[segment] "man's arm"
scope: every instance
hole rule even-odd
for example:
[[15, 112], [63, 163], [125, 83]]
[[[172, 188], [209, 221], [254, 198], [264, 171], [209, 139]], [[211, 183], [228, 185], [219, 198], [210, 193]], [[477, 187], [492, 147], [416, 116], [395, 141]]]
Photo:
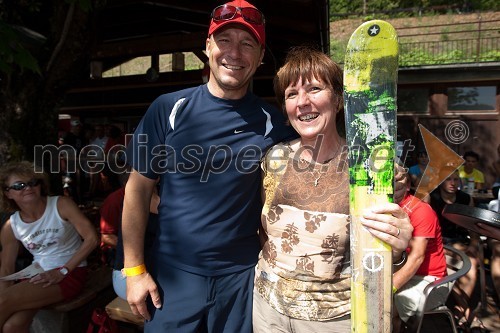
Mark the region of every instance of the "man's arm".
[[474, 169], [473, 174], [474, 174], [475, 184], [475, 189], [480, 190], [478, 189], [483, 189], [485, 181], [484, 177], [484, 173], [476, 169]]
[[133, 170], [126, 185], [122, 217], [122, 229], [124, 252], [124, 267], [133, 267], [139, 265], [144, 264], [144, 237], [149, 214], [150, 199], [155, 185], [155, 180], [145, 177]]
[[[133, 170], [126, 185], [123, 211], [122, 218], [122, 231], [124, 254], [124, 268], [129, 268], [144, 265], [144, 238], [149, 214], [151, 197], [157, 181], [146, 177]], [[145, 303], [146, 299], [150, 295], [156, 308], [161, 306], [157, 286], [147, 271], [137, 275], [127, 276], [127, 299], [133, 312], [142, 316], [149, 321], [151, 318]]]
[[424, 237], [415, 237], [411, 239], [410, 244], [411, 251], [408, 256], [407, 260], [404, 266], [394, 273], [393, 278], [393, 286], [399, 290], [402, 287], [413, 277], [422, 263], [425, 257], [425, 252], [427, 247], [428, 239]]

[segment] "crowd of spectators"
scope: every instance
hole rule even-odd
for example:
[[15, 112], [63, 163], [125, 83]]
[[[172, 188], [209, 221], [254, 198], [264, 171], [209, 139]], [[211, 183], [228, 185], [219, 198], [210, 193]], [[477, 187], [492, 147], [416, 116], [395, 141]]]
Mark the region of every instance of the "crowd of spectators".
[[[120, 188], [120, 175], [124, 171], [119, 155], [125, 144], [125, 131], [115, 124], [84, 124], [77, 120], [72, 120], [68, 132], [62, 131], [59, 138], [59, 146], [70, 154], [60, 154], [60, 168], [62, 187], [64, 195], [72, 197], [78, 204], [83, 204], [87, 201], [103, 200], [107, 195]], [[85, 164], [85, 169], [80, 167]]]
[[[488, 204], [473, 198], [479, 192], [487, 192], [492, 189], [486, 184], [484, 174], [481, 170], [480, 155], [473, 151], [468, 151], [463, 154], [464, 164], [458, 168], [448, 166], [435, 170], [443, 181], [421, 201], [415, 198], [403, 207], [407, 209], [414, 228], [414, 233], [408, 250], [412, 259], [402, 268], [394, 274], [394, 283], [397, 290], [394, 300], [395, 304], [395, 333], [408, 319], [408, 314], [412, 315], [411, 306], [416, 298], [415, 294], [411, 294], [406, 290], [419, 290], [422, 298], [422, 289], [418, 289], [420, 281], [432, 282], [439, 274], [430, 274], [430, 269], [436, 267], [429, 264], [428, 257], [433, 256], [442, 252], [442, 244], [449, 245], [466, 253], [471, 262], [472, 266], [468, 273], [457, 281], [448, 300], [449, 305], [453, 310], [458, 327], [462, 330], [468, 332], [486, 332], [478, 311], [478, 297], [480, 285], [479, 280], [479, 266], [489, 264], [491, 277], [494, 289], [492, 297], [495, 302], [499, 302], [500, 280], [500, 251], [499, 240], [486, 237], [457, 225], [443, 216], [442, 212], [445, 206], [451, 204], [460, 204], [472, 207], [487, 208]], [[419, 150], [417, 157], [418, 163], [411, 166], [408, 173], [411, 179], [412, 193], [417, 188], [429, 163], [429, 159], [425, 150]], [[498, 186], [500, 174], [500, 144], [498, 148], [499, 159], [494, 162], [493, 166], [495, 182], [492, 187], [494, 193]], [[481, 263], [479, 252], [481, 246], [487, 255], [485, 263]], [[497, 199], [497, 192], [492, 195], [488, 200]], [[427, 216], [423, 219], [422, 211], [427, 211]], [[432, 208], [430, 213], [425, 207]], [[438, 221], [437, 225], [432, 221]], [[426, 230], [427, 234], [421, 231]]]

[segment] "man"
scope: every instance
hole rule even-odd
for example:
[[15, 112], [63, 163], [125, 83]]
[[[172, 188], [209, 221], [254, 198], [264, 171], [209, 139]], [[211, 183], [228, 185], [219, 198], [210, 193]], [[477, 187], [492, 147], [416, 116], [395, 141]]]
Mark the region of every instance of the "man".
[[408, 251], [409, 252], [407, 260], [403, 267], [396, 271], [393, 276], [394, 296], [394, 303], [395, 307], [393, 325], [393, 332], [400, 332], [401, 321], [406, 323], [416, 312], [425, 288], [428, 284], [442, 277], [446, 276], [447, 270], [440, 225], [436, 214], [429, 205], [412, 195], [408, 194], [403, 201], [398, 203], [409, 216], [411, 223], [414, 228]]
[[468, 244], [470, 235], [468, 230], [455, 224], [442, 216], [442, 211], [445, 205], [456, 203], [466, 205], [473, 206], [473, 202], [470, 195], [459, 189], [460, 183], [459, 171], [446, 167], [440, 171], [440, 175], [448, 176], [426, 199], [436, 213], [440, 222], [444, 244], [452, 244], [457, 243]]
[[418, 153], [417, 157], [417, 161], [418, 163], [409, 168], [408, 173], [410, 175], [411, 179], [411, 185], [415, 188], [417, 188], [420, 182], [420, 180], [426, 168], [429, 161], [429, 159], [426, 151], [424, 150]]
[[485, 180], [484, 179], [484, 174], [475, 167], [479, 161], [479, 155], [473, 151], [469, 151], [464, 154], [463, 159], [464, 157], [465, 161], [464, 165], [460, 167], [459, 171], [463, 186], [467, 185], [469, 179], [473, 179], [474, 183], [474, 189], [482, 189], [484, 185]]
[[104, 148], [108, 139], [107, 135], [106, 137], [104, 126], [100, 124], [96, 124], [94, 128], [95, 132], [95, 137], [90, 143], [91, 145], [95, 145], [101, 148], [101, 150], [97, 152], [98, 157], [102, 157]]
[[[108, 138], [105, 134], [105, 130], [103, 125], [97, 124], [94, 128], [95, 132], [95, 136], [89, 144], [88, 149], [87, 155], [89, 159], [93, 159], [97, 160], [101, 162], [104, 161], [104, 149], [106, 145]], [[101, 178], [102, 174], [96, 169], [101, 167], [103, 165], [101, 163], [97, 163], [91, 167], [90, 174], [85, 175], [90, 178], [89, 193], [90, 196], [95, 196], [99, 195], [98, 190], [100, 186]]]
[[[63, 167], [62, 171], [64, 172], [63, 179], [63, 190], [66, 195], [70, 196], [79, 204], [81, 200], [82, 172], [78, 166], [75, 171], [70, 172], [70, 166], [75, 165], [79, 165], [78, 161], [79, 155], [86, 143], [84, 134], [83, 133], [83, 124], [78, 120], [73, 120], [70, 123], [71, 127], [70, 131], [64, 136], [63, 140], [65, 147], [69, 152], [67, 157], [61, 162]], [[69, 148], [68, 145], [72, 147], [73, 149]], [[74, 149], [75, 155], [72, 154]]]
[[71, 128], [69, 132], [64, 136], [64, 144], [72, 146], [76, 150], [77, 156], [82, 148], [85, 144], [85, 140], [82, 131], [82, 123], [78, 120], [73, 120], [69, 123], [71, 123]]
[[[262, 207], [260, 196], [261, 175], [258, 167], [261, 156], [273, 144], [292, 137], [295, 133], [287, 126], [280, 111], [259, 99], [248, 90], [249, 84], [264, 55], [265, 35], [263, 14], [247, 1], [237, 0], [215, 8], [212, 14], [206, 45], [210, 68], [210, 78], [206, 85], [160, 96], [151, 106], [139, 125], [129, 146], [128, 158], [134, 169], [126, 186], [123, 217], [123, 235], [127, 284], [127, 297], [133, 311], [147, 319], [145, 332], [252, 332], [251, 321], [253, 281], [259, 246], [257, 231]], [[158, 177], [160, 178], [159, 233], [150, 259], [143, 257], [143, 241], [152, 190]], [[150, 296], [154, 305], [147, 308], [145, 300]]]

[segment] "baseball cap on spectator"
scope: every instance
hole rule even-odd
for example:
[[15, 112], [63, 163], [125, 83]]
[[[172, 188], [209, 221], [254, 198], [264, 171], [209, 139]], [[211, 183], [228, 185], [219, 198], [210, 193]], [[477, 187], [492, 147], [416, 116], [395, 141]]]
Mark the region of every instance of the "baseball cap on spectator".
[[265, 22], [264, 15], [255, 6], [244, 0], [236, 0], [217, 7], [212, 11], [210, 24], [208, 34], [210, 36], [221, 28], [229, 24], [241, 24], [251, 32], [259, 43], [260, 45], [265, 46]]

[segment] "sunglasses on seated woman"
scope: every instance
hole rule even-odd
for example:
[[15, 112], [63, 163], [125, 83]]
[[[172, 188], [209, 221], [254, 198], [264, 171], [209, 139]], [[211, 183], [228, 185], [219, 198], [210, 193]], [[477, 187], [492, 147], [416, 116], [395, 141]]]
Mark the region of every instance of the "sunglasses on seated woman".
[[244, 7], [242, 8], [231, 5], [222, 5], [215, 8], [212, 13], [211, 16], [214, 21], [227, 21], [231, 20], [235, 17], [237, 12], [239, 12], [242, 18], [246, 21], [252, 24], [260, 25], [264, 25], [265, 21], [264, 16], [258, 9], [250, 7]]
[[27, 187], [34, 187], [38, 186], [41, 182], [41, 180], [39, 179], [33, 179], [27, 182], [17, 182], [13, 184], [10, 186], [5, 187], [5, 191], [8, 191], [12, 189], [16, 191], [20, 191], [25, 189]]

